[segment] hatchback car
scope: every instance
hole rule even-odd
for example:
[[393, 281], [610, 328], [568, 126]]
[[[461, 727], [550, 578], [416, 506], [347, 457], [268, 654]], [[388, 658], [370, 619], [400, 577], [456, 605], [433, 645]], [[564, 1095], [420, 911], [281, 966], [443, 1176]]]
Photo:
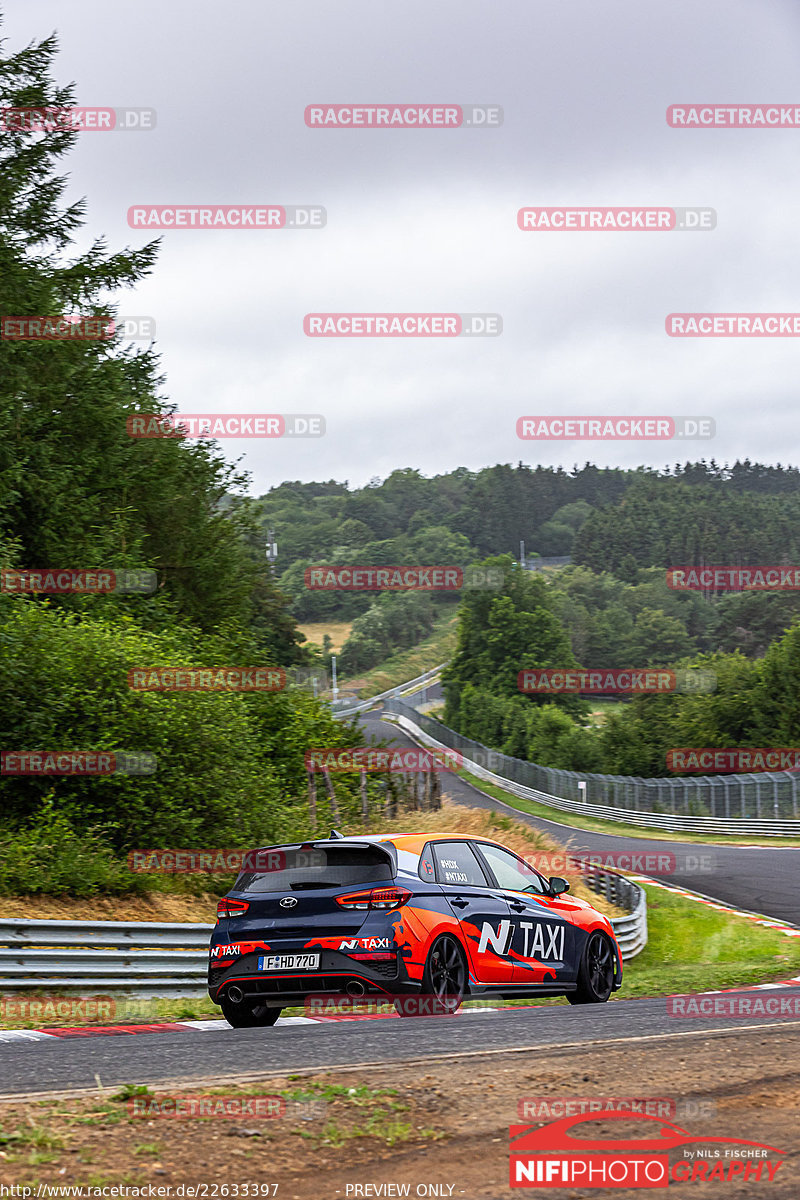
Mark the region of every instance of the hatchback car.
[[444, 1012], [456, 1009], [465, 996], [538, 997], [564, 995], [573, 1004], [606, 1002], [622, 981], [622, 958], [609, 920], [584, 900], [567, 896], [569, 884], [559, 877], [546, 879], [510, 849], [488, 839], [446, 834], [374, 835], [344, 838], [334, 832], [328, 840], [271, 847], [249, 853], [253, 861], [218, 905], [217, 923], [211, 938], [208, 983], [210, 996], [233, 1027], [274, 1024], [283, 1007], [301, 1005], [312, 996], [391, 998], [402, 1015], [415, 1011], [402, 998], [417, 995], [439, 998]]

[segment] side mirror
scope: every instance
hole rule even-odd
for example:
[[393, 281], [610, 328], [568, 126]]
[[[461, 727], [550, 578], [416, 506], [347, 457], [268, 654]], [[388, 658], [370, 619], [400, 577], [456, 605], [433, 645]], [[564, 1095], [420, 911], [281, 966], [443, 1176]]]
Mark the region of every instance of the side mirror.
[[570, 890], [570, 885], [568, 881], [560, 877], [549, 877], [550, 895], [557, 896]]

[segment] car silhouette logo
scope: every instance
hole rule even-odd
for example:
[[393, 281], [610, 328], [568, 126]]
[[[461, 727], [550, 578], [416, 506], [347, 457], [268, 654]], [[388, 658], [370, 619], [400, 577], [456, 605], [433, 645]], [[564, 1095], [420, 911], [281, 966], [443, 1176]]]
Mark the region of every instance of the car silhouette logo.
[[298, 902], [296, 898], [291, 896], [281, 898], [280, 902], [280, 906], [286, 908], [290, 908], [296, 906]]
[[[562, 1118], [539, 1127], [516, 1125], [510, 1127], [511, 1150], [515, 1154], [615, 1151], [664, 1151], [697, 1142], [704, 1144], [725, 1144], [757, 1147], [780, 1154], [784, 1152], [772, 1146], [736, 1138], [692, 1134], [678, 1126], [656, 1117], [627, 1111], [608, 1111], [599, 1116], [588, 1117], [583, 1115]], [[570, 1136], [569, 1130], [577, 1125], [590, 1125], [612, 1121], [642, 1122], [640, 1128], [653, 1130], [652, 1138], [595, 1139], [580, 1133]]]

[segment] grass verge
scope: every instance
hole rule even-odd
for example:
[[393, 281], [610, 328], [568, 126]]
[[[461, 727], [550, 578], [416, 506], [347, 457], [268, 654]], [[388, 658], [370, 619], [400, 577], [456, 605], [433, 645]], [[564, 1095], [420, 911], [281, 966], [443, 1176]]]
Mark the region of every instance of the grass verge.
[[668, 995], [677, 993], [730, 988], [790, 978], [800, 973], [800, 938], [793, 938], [728, 912], [711, 908], [661, 887], [646, 885], [649, 941], [641, 954], [626, 964], [621, 998]]
[[436, 620], [432, 634], [414, 647], [396, 653], [371, 670], [345, 682], [347, 687], [357, 687], [364, 698], [378, 694], [418, 676], [449, 659], [455, 651], [457, 638], [457, 604], [449, 606]]
[[329, 622], [320, 622], [302, 623], [297, 626], [298, 630], [306, 636], [308, 642], [322, 648], [324, 638], [326, 634], [330, 637], [332, 644], [332, 652], [339, 654], [349, 636], [353, 621], [347, 621], [341, 622], [331, 621]]
[[[36, 1188], [43, 1182], [82, 1187], [121, 1185], [137, 1187], [189, 1180], [236, 1176], [262, 1180], [275, 1179], [275, 1172], [295, 1174], [298, 1161], [313, 1152], [315, 1169], [337, 1165], [337, 1151], [346, 1146], [348, 1161], [402, 1147], [417, 1153], [446, 1136], [441, 1128], [433, 1128], [423, 1099], [410, 1088], [357, 1086], [290, 1076], [262, 1086], [176, 1089], [168, 1094], [142, 1085], [127, 1085], [120, 1089], [105, 1089], [88, 1097], [11, 1103], [0, 1108], [0, 1179]], [[206, 1116], [183, 1106], [183, 1119], [151, 1119], [174, 1111], [176, 1101], [186, 1101], [202, 1094]], [[278, 1185], [260, 1186], [250, 1195], [274, 1195]]]

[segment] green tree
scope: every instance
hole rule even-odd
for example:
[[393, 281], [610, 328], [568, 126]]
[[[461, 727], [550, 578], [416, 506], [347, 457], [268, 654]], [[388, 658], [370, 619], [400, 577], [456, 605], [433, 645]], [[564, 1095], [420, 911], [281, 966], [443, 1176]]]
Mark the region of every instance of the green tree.
[[[152, 350], [125, 350], [118, 335], [110, 341], [87, 340], [27, 341], [0, 338], [0, 537], [15, 544], [15, 563], [25, 567], [147, 566], [159, 570], [160, 589], [154, 601], [135, 610], [141, 622], [180, 618], [209, 631], [227, 622], [246, 624], [255, 611], [272, 620], [280, 607], [264, 561], [256, 562], [248, 550], [244, 531], [224, 500], [245, 482], [207, 443], [189, 444], [180, 436], [141, 440], [128, 435], [126, 419], [142, 412], [168, 413], [172, 408], [159, 398], [158, 362]], [[110, 254], [100, 239], [78, 254], [74, 249], [85, 215], [84, 202], [65, 203], [66, 178], [57, 171], [79, 134], [67, 131], [36, 137], [22, 130], [8, 129], [0, 142], [0, 312], [25, 316], [117, 315], [116, 292], [134, 285], [152, 271], [158, 243]], [[50, 75], [58, 44], [52, 36], [15, 54], [0, 54], [0, 107], [68, 107], [75, 104], [75, 88], [57, 86]], [[80, 612], [84, 601], [69, 596], [53, 600], [53, 604]], [[292, 654], [291, 630], [285, 624], [282, 643]]]

